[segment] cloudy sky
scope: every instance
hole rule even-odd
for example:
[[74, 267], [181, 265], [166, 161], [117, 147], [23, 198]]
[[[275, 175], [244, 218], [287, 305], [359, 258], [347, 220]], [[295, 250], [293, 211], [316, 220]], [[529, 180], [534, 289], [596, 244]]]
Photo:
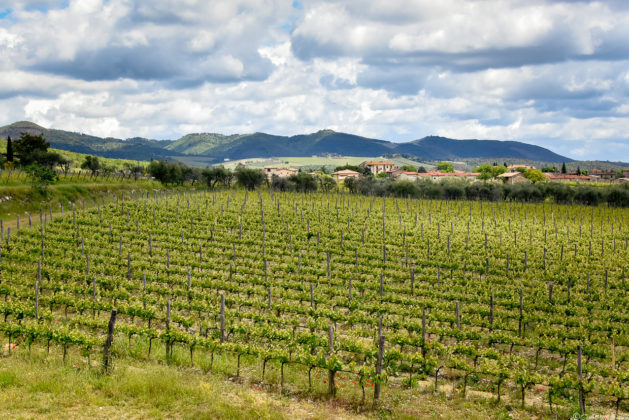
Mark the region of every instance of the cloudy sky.
[[191, 132], [243, 133], [261, 131], [284, 135], [312, 132], [325, 128], [394, 141], [407, 141], [434, 134], [457, 138], [510, 139], [541, 145], [576, 159], [629, 160], [629, 2], [625, 0], [594, 1], [512, 0], [218, 0], [0, 0], [0, 125], [26, 119], [44, 126], [104, 136], [174, 139]]

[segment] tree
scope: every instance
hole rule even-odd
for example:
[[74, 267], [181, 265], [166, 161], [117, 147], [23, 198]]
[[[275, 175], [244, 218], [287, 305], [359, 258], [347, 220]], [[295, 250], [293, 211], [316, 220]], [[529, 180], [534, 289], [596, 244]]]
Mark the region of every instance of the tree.
[[35, 151], [31, 156], [34, 162], [51, 169], [60, 164], [65, 160], [59, 153], [49, 151], [43, 152], [39, 151]]
[[454, 172], [454, 168], [452, 164], [448, 162], [443, 161], [436, 165], [437, 170], [438, 170], [445, 173], [452, 173]]
[[66, 175], [67, 175], [71, 167], [72, 162], [68, 159], [64, 157], [61, 157], [61, 158], [57, 164], [59, 164], [58, 165], [64, 173]]
[[13, 150], [13, 143], [10, 136], [8, 136], [7, 141], [7, 149], [6, 158], [8, 162], [13, 162], [14, 155]]
[[359, 174], [364, 174], [366, 169], [360, 166], [346, 164], [346, 165], [341, 166], [337, 166], [334, 170], [334, 172], [335, 172], [348, 169], [348, 170], [352, 170], [361, 173]]
[[576, 175], [580, 175], [578, 176], [582, 175], [582, 172], [579, 165], [577, 168]]
[[80, 165], [81, 169], [85, 169], [91, 171], [92, 174], [95, 174], [100, 168], [101, 170], [101, 164], [98, 158], [99, 157], [88, 155]]
[[197, 168], [189, 167], [191, 166], [181, 165], [180, 167], [181, 169], [182, 183], [187, 181], [194, 185], [194, 183], [200, 181], [202, 177], [201, 171]]
[[425, 167], [424, 166], [420, 166], [417, 168], [417, 172], [420, 173], [426, 173], [427, 171]]
[[148, 168], [148, 173], [154, 178], [164, 185], [169, 184], [183, 184], [184, 180], [183, 165], [179, 163], [164, 161], [158, 161], [152, 160]]
[[561, 172], [562, 174], [566, 174], [567, 172], [566, 166], [565, 162], [562, 163]]
[[311, 175], [307, 173], [303, 172], [299, 172], [299, 173], [295, 175], [291, 175], [289, 178], [289, 182], [293, 183], [296, 191], [301, 192], [312, 192], [317, 190], [317, 180]]
[[349, 190], [350, 193], [356, 193], [357, 187], [357, 179], [354, 177], [347, 177], [343, 182], [345, 187]]
[[206, 168], [202, 170], [201, 175], [208, 188], [214, 189], [218, 183], [222, 184], [225, 186], [229, 186], [233, 177], [232, 172], [222, 166], [217, 166], [219, 167]]
[[473, 170], [479, 174], [477, 178], [483, 180], [487, 180], [497, 178], [501, 174], [507, 172], [507, 168], [503, 166], [493, 165], [487, 164], [483, 164]]
[[137, 180], [140, 176], [144, 174], [145, 169], [142, 165], [134, 164], [126, 162], [124, 165], [125, 169], [134, 177], [134, 180]]
[[[336, 181], [330, 176], [328, 175], [322, 175], [322, 176], [319, 181], [321, 191], [326, 192], [331, 192], [337, 189], [337, 185]], [[346, 181], [349, 179], [355, 179], [355, 177], [349, 177], [344, 180]], [[351, 190], [350, 188], [350, 192], [352, 192]]]
[[528, 179], [534, 183], [544, 180], [545, 178], [544, 174], [539, 170], [535, 169], [529, 169], [524, 172], [524, 177]]
[[262, 185], [265, 179], [265, 177], [261, 170], [250, 168], [248, 168], [243, 165], [239, 165], [235, 171], [235, 176], [239, 184], [249, 190], [252, 190]]
[[20, 139], [12, 143], [13, 153], [20, 158], [20, 163], [22, 166], [26, 166], [36, 162], [38, 163], [46, 154], [50, 145], [43, 137], [42, 135], [31, 135], [26, 133], [22, 133]]
[[56, 173], [50, 168], [35, 163], [25, 167], [25, 172], [30, 176], [31, 180], [32, 189], [38, 192], [44, 196], [46, 196], [48, 192], [48, 188], [49, 184], [55, 181], [58, 177]]
[[285, 191], [289, 191], [292, 187], [290, 182], [289, 181], [286, 177], [279, 177], [278, 175], [274, 174], [272, 176], [271, 183], [271, 187], [275, 190], [284, 192]]
[[411, 165], [405, 165], [400, 168], [402, 169], [409, 172], [417, 172], [417, 168]]

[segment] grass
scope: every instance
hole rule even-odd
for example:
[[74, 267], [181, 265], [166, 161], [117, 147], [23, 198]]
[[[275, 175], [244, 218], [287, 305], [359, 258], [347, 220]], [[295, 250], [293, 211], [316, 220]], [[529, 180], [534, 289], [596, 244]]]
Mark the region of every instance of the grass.
[[[102, 165], [114, 168], [116, 170], [124, 169], [125, 164], [147, 166], [149, 162], [124, 159], [107, 158], [98, 156], [98, 158]], [[71, 166], [74, 168], [80, 168], [81, 163], [85, 160], [86, 154], [68, 151], [61, 149], [49, 148], [48, 151], [57, 153], [71, 162]], [[0, 139], [0, 153], [6, 153], [6, 149], [7, 141], [4, 139]]]
[[568, 418], [569, 410], [552, 416], [542, 407], [529, 402], [527, 410], [519, 410], [517, 402], [496, 405], [493, 398], [478, 392], [470, 392], [467, 398], [452, 394], [446, 383], [438, 394], [431, 393], [432, 381], [420, 382], [420, 387], [409, 390], [392, 383], [384, 387], [382, 400], [375, 405], [371, 398], [373, 391], [368, 390], [366, 403], [362, 404], [360, 388], [351, 386], [350, 380], [340, 387], [336, 398], [330, 399], [321, 378], [325, 377], [325, 371], [313, 371], [313, 389], [309, 392], [307, 374], [304, 369], [289, 365], [285, 367], [286, 383], [282, 391], [279, 385], [279, 364], [269, 363], [264, 382], [261, 380], [261, 365], [258, 359], [242, 358], [239, 378], [235, 376], [237, 360], [229, 355], [217, 354], [210, 370], [209, 357], [195, 353], [195, 367], [190, 367], [189, 354], [184, 347], [176, 348], [173, 358], [165, 363], [163, 346], [154, 344], [151, 358], [147, 358], [147, 343], [140, 339], [133, 339], [130, 346], [125, 337], [118, 335], [114, 343], [114, 370], [108, 375], [101, 375], [97, 361], [92, 360], [91, 367], [77, 349], [70, 349], [66, 364], [62, 362], [61, 349], [53, 347], [48, 355], [44, 346], [34, 345], [31, 352], [19, 345], [9, 356], [5, 349], [0, 354], [0, 418], [113, 418], [276, 419], [330, 419], [388, 418], [393, 419], [440, 418], [473, 420], [480, 419]]
[[138, 181], [108, 182], [89, 182], [63, 183], [50, 185], [46, 196], [33, 190], [29, 184], [5, 186], [0, 186], [0, 197], [10, 197], [10, 200], [0, 202], [0, 219], [5, 220], [5, 227], [7, 220], [14, 222], [19, 214], [21, 218], [22, 226], [28, 226], [28, 213], [31, 213], [33, 222], [38, 221], [38, 213], [40, 209], [52, 209], [53, 213], [59, 212], [61, 202], [66, 210], [70, 208], [70, 202], [78, 203], [82, 200], [86, 200], [86, 207], [93, 205], [95, 201], [100, 202], [103, 198], [110, 202], [114, 194], [119, 195], [123, 194], [127, 195], [141, 191], [152, 191], [156, 189], [163, 189], [162, 185], [155, 181], [145, 180]]

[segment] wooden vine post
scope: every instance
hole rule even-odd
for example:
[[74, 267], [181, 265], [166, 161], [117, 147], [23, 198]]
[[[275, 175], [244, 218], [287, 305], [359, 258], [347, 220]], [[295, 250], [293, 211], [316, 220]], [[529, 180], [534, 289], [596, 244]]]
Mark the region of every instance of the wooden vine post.
[[102, 369], [103, 367], [103, 373], [109, 373], [111, 365], [110, 354], [110, 349], [113, 342], [115, 325], [117, 313], [117, 309], [112, 309], [111, 316], [108, 325], [108, 332], [106, 340], [104, 347], [103, 356]]
[[[328, 377], [329, 391], [330, 395], [334, 396], [336, 395], [335, 376], [336, 371], [329, 369], [328, 373], [329, 379]], [[332, 325], [329, 325], [328, 332], [328, 337], [329, 351], [328, 349], [329, 356], [332, 356], [334, 349], [334, 330]]]
[[378, 353], [376, 365], [376, 373], [377, 377], [375, 381], [374, 390], [374, 400], [379, 400], [381, 392], [381, 381], [380, 377], [382, 373], [383, 365], [384, 345], [385, 339], [385, 335], [379, 335], [378, 340]]
[[[582, 362], [582, 349], [581, 345], [578, 345], [577, 350], [577, 365], [579, 381], [581, 382], [583, 379]], [[582, 415], [586, 413], [585, 398], [585, 394], [582, 383], [579, 383], [579, 407]]]

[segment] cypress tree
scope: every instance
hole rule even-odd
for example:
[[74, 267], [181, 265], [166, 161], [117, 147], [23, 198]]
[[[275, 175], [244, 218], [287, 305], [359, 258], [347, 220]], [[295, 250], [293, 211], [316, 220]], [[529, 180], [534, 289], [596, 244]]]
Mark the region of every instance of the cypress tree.
[[6, 157], [8, 162], [13, 162], [13, 148], [12, 141], [10, 136], [8, 136], [7, 141], [7, 148]]
[[566, 166], [564, 161], [562, 164], [561, 172], [562, 174], [566, 174], [567, 172]]

